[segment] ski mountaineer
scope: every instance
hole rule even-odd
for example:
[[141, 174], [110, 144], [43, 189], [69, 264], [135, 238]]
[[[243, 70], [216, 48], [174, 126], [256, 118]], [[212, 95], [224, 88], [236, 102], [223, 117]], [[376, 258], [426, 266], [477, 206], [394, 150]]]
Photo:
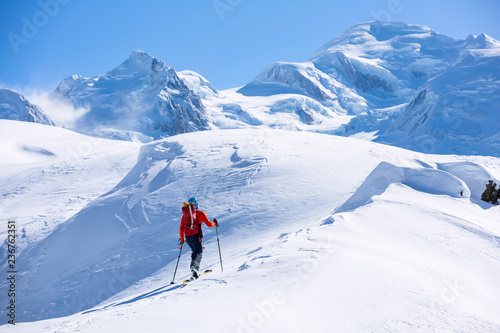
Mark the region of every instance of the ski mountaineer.
[[197, 201], [194, 197], [189, 199], [187, 203], [184, 201], [182, 211], [183, 215], [181, 219], [179, 245], [182, 245], [186, 241], [192, 252], [190, 269], [193, 275], [192, 278], [197, 279], [200, 275], [200, 265], [202, 257], [203, 248], [202, 241], [203, 236], [202, 229], [202, 221], [209, 227], [219, 226], [216, 218], [211, 223], [204, 212], [198, 209], [198, 205]]

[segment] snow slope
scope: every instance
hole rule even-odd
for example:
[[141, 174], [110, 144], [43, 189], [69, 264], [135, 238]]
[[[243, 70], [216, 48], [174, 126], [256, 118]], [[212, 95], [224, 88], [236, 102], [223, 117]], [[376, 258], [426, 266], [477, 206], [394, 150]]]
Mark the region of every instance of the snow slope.
[[[263, 331], [278, 329], [293, 331], [328, 331], [333, 327], [335, 331], [350, 332], [496, 332], [500, 330], [500, 324], [496, 310], [499, 304], [499, 289], [496, 277], [499, 273], [499, 240], [498, 211], [485, 210], [462, 199], [416, 191], [402, 184], [393, 184], [380, 195], [374, 197], [371, 203], [353, 211], [332, 216], [332, 224], [311, 232], [307, 237], [314, 238], [326, 237], [329, 241], [329, 255], [306, 267], [311, 270], [310, 279], [290, 294], [282, 306]], [[307, 320], [286, 321], [285, 318], [299, 318], [307, 312]]]
[[[498, 276], [499, 228], [487, 228], [485, 222], [493, 222], [498, 211], [487, 210], [444, 196], [435, 196], [413, 190], [402, 185], [392, 185], [383, 195], [375, 197], [372, 204], [355, 211], [331, 216], [324, 225], [318, 225], [266, 241], [256, 242], [250, 251], [243, 251], [227, 260], [224, 274], [216, 273], [183, 289], [168, 289], [169, 274], [161, 275], [119, 301], [104, 305], [99, 310], [59, 319], [20, 325], [27, 332], [34, 332], [42, 327], [48, 331], [112, 332], [147, 331], [184, 331], [188, 322], [191, 329], [213, 332], [327, 332], [331, 331], [358, 332], [498, 332], [500, 325], [496, 311], [499, 304]], [[195, 321], [184, 309], [198, 307], [200, 313]]]
[[[56, 227], [83, 208], [87, 204], [113, 187], [129, 170], [135, 164], [140, 146], [133, 142], [114, 141], [89, 137], [56, 127], [10, 120], [0, 120], [0, 185], [1, 191], [0, 214], [3, 218], [16, 221], [18, 236], [16, 242], [20, 254], [49, 235]], [[3, 240], [0, 255], [4, 266], [6, 255], [6, 248]], [[5, 241], [7, 229], [0, 230], [0, 238]], [[5, 284], [2, 284], [2, 294], [6, 295]]]
[[[426, 155], [356, 139], [261, 128], [190, 133], [147, 144], [141, 150], [137, 164], [113, 189], [88, 205], [42, 241], [25, 250], [20, 258], [25, 296], [21, 301], [26, 313], [19, 316], [21, 322], [86, 312], [68, 317], [18, 325], [25, 331], [94, 331], [183, 330], [192, 314], [183, 310], [195, 306], [200, 309], [197, 322], [190, 321], [190, 328], [214, 331], [301, 331], [305, 329], [376, 332], [412, 329], [444, 331], [499, 330], [500, 323], [492, 310], [498, 307], [500, 289], [495, 283], [500, 259], [498, 207], [475, 201], [480, 183], [500, 176], [498, 158]], [[224, 273], [219, 272], [219, 261], [214, 231], [205, 227], [205, 266], [215, 270], [213, 274], [185, 288], [170, 284], [178, 253], [177, 245], [180, 204], [194, 194], [210, 218], [217, 217], [221, 224], [219, 232], [224, 262]], [[389, 166], [408, 175], [385, 183], [379, 180], [378, 170]], [[183, 253], [177, 279], [188, 275], [189, 253]], [[362, 203], [338, 210], [348, 200]], [[376, 190], [360, 191], [363, 187]]]
[[495, 156], [500, 156], [500, 70], [500, 43], [482, 35], [473, 41], [483, 40], [482, 46], [486, 47], [488, 41], [497, 48], [490, 49], [474, 49], [466, 51], [460, 60], [441, 74], [424, 84], [418, 94], [392, 122], [389, 128], [381, 134], [377, 141], [384, 142], [421, 151], [435, 153], [448, 153]]

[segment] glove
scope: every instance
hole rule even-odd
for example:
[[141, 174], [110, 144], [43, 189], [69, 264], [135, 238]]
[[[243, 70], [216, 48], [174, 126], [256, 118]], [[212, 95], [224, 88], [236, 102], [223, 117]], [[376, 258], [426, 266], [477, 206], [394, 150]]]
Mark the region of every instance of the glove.
[[219, 224], [217, 220], [217, 219], [214, 218], [214, 219], [213, 221], [218, 228]]
[[182, 238], [179, 238], [178, 243], [179, 246], [183, 245], [184, 241], [182, 240], [180, 239]]

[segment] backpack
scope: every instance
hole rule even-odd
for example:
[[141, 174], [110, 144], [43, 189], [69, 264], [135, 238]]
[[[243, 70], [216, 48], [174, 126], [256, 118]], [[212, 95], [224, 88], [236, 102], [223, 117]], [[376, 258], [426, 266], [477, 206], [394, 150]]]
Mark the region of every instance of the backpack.
[[196, 219], [196, 214], [197, 210], [194, 204], [192, 204], [184, 203], [182, 209], [183, 216], [186, 222], [185, 227], [185, 232], [186, 236], [191, 236], [197, 234], [199, 234], [201, 238], [202, 237], [200, 224]]

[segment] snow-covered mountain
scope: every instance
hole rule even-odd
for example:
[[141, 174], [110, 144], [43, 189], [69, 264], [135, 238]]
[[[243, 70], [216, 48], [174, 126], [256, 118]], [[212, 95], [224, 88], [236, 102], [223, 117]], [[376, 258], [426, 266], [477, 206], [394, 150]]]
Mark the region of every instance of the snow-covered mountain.
[[414, 97], [406, 104], [385, 109], [374, 110], [359, 116], [343, 127], [344, 135], [351, 135], [361, 132], [377, 132], [376, 141], [386, 143], [424, 152], [439, 153], [472, 154], [500, 156], [500, 138], [499, 133], [500, 111], [500, 43], [483, 34], [477, 37], [470, 36], [460, 44], [460, 51], [455, 62], [420, 86], [414, 93]]
[[13, 90], [7, 89], [0, 89], [0, 119], [16, 120], [37, 123], [54, 126], [54, 124], [44, 112], [41, 108], [29, 102], [26, 97]]
[[181, 133], [219, 128], [237, 128], [262, 125], [277, 128], [354, 136], [425, 152], [500, 155], [497, 147], [500, 143], [492, 124], [496, 124], [498, 116], [498, 62], [500, 43], [485, 35], [456, 39], [438, 33], [427, 27], [402, 23], [376, 21], [356, 25], [318, 49], [306, 63], [275, 62], [242, 87], [219, 92], [207, 79], [191, 71], [177, 72], [161, 61], [144, 52], [133, 52], [128, 60], [106, 74], [90, 78], [75, 76], [65, 79], [53, 95], [71, 101], [74, 106], [90, 110], [75, 125], [75, 130], [95, 135], [130, 140], [148, 141]]
[[175, 70], [156, 58], [142, 51], [134, 51], [128, 59], [120, 65], [106, 74], [87, 78], [77, 75], [64, 79], [54, 93], [54, 97], [68, 100], [76, 107], [86, 107], [89, 111], [73, 126], [76, 130], [95, 135], [121, 139], [135, 139], [144, 141], [182, 133], [210, 129], [207, 115], [207, 111], [197, 92], [203, 88], [201, 80], [196, 85], [188, 84], [178, 76]]
[[373, 109], [394, 106], [409, 101], [420, 86], [455, 63], [462, 53], [476, 43], [475, 39], [472, 35], [465, 40], [454, 39], [438, 33], [427, 27], [402, 23], [376, 21], [356, 25], [318, 49], [307, 62], [299, 64], [295, 63], [276, 63], [271, 65], [252, 81], [240, 90], [241, 93], [252, 95], [263, 95], [287, 93], [297, 93], [309, 96], [320, 102], [331, 102], [337, 100], [345, 113], [356, 114]]
[[[309, 61], [304, 63], [276, 63], [269, 66], [253, 80], [235, 92], [245, 96], [247, 100], [240, 99], [240, 104], [253, 104], [247, 99], [252, 96], [260, 98], [271, 96], [278, 100], [281, 95], [287, 102], [268, 100], [270, 114], [295, 112], [298, 119], [283, 118], [281, 124], [271, 123], [282, 128], [316, 131], [364, 138], [424, 152], [492, 155], [500, 157], [498, 132], [499, 112], [499, 67], [500, 43], [486, 35], [470, 36], [463, 40], [451, 38], [440, 34], [427, 27], [402, 23], [370, 22], [354, 26], [316, 51]], [[306, 99], [309, 105], [320, 104], [313, 108], [303, 107]], [[312, 126], [296, 125], [300, 122]]]
[[413, 92], [429, 79], [440, 73], [456, 61], [467, 41], [458, 40], [440, 34], [427, 27], [402, 23], [375, 21], [354, 26], [316, 51], [310, 60], [319, 69], [328, 74], [354, 86], [358, 93], [370, 100], [375, 108], [398, 104], [398, 102], [406, 102]]
[[377, 141], [424, 152], [491, 155], [500, 156], [499, 124], [500, 68], [500, 43], [486, 35], [470, 36], [464, 40], [453, 39], [437, 33], [426, 27], [395, 23], [372, 22], [355, 26], [317, 51], [311, 60], [317, 67], [346, 84], [351, 83], [359, 94], [367, 99], [372, 107], [366, 113], [358, 115], [340, 129], [337, 134], [367, 137]]

